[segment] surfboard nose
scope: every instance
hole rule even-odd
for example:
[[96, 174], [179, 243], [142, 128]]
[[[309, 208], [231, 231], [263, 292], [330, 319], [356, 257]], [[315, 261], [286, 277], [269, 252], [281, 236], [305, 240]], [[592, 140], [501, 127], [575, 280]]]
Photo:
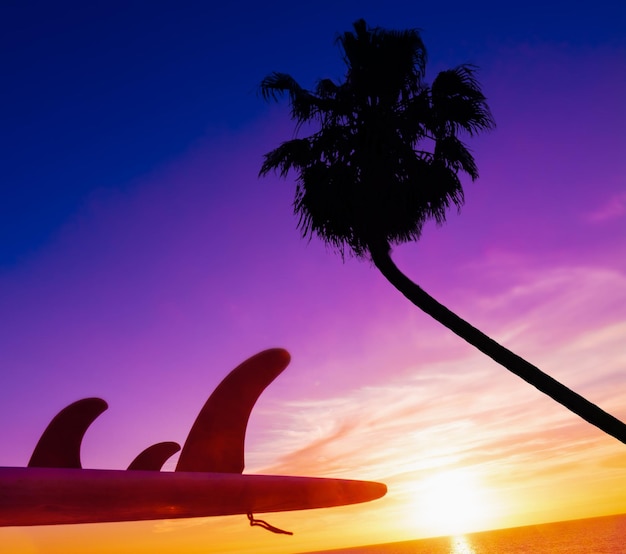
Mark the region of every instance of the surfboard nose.
[[383, 497], [387, 492], [387, 486], [383, 483], [371, 481], [343, 480], [340, 487], [341, 491], [340, 496], [342, 501], [346, 503], [359, 503], [372, 501]]
[[[250, 492], [242, 503], [249, 503], [251, 513], [262, 513], [308, 509], [327, 508], [367, 502], [375, 500], [385, 495], [388, 488], [382, 483], [370, 481], [324, 478], [264, 475], [264, 476], [251, 475], [247, 476], [250, 480], [250, 486], [255, 482], [254, 493]], [[242, 497], [246, 495], [242, 489]]]

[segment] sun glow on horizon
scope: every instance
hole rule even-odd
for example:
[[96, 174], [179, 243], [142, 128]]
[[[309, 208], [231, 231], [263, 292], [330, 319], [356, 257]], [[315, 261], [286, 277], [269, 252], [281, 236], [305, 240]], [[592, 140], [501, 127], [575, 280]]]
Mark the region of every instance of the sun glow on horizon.
[[428, 530], [433, 535], [457, 535], [492, 527], [495, 523], [495, 503], [488, 488], [486, 488], [477, 474], [468, 469], [454, 469], [435, 473], [416, 484], [413, 491], [415, 508], [411, 516], [415, 525]]

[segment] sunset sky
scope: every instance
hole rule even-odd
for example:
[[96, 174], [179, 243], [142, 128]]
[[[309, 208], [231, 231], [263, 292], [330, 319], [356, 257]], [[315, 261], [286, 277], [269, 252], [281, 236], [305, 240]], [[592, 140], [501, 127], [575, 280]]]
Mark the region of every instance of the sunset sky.
[[249, 527], [245, 516], [131, 523], [0, 529], [0, 542], [12, 553], [111, 553], [300, 552], [626, 512], [626, 447], [574, 415], [469, 346], [411, 305], [368, 262], [339, 258], [320, 243], [300, 239], [291, 210], [293, 179], [257, 178], [263, 154], [294, 135], [286, 105], [266, 105], [257, 94], [258, 83], [270, 71], [285, 71], [309, 88], [320, 78], [342, 79], [345, 70], [334, 38], [359, 18], [385, 28], [420, 28], [429, 53], [428, 81], [440, 70], [466, 62], [476, 64], [498, 129], [470, 142], [482, 176], [466, 186], [466, 207], [443, 227], [427, 226], [421, 242], [396, 248], [392, 256], [399, 267], [440, 301], [497, 340], [620, 419], [626, 417], [626, 19], [617, 2], [602, 0], [586, 5], [550, 0], [514, 5], [498, 2], [340, 1], [248, 3], [138, 1], [67, 2], [4, 2], [0, 10], [0, 437], [0, 466], [25, 466], [43, 429], [60, 409], [81, 397], [102, 396], [110, 406], [85, 434], [83, 467], [123, 469], [145, 446], [168, 439], [183, 443], [200, 408], [221, 379], [244, 359], [270, 346], [287, 348], [293, 361], [256, 403], [248, 428], [245, 472], [378, 480], [390, 487], [386, 498], [358, 506], [268, 515], [265, 520], [296, 533], [288, 538]]

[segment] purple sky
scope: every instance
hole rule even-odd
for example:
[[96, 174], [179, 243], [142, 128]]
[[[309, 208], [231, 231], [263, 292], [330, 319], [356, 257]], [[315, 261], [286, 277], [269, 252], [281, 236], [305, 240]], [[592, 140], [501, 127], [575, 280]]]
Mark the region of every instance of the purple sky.
[[[620, 418], [626, 418], [626, 108], [626, 49], [617, 14], [601, 1], [591, 12], [557, 3], [527, 6], [516, 17], [479, 4], [470, 15], [459, 9], [418, 9], [406, 1], [381, 8], [354, 3], [325, 15], [323, 2], [309, 15], [290, 4], [259, 13], [184, 2], [179, 12], [167, 3], [139, 18], [141, 3], [62, 12], [42, 5], [30, 12], [16, 4], [6, 8], [16, 23], [6, 38], [16, 56], [2, 58], [3, 72], [11, 78], [2, 110], [11, 115], [2, 169], [3, 249], [0, 268], [0, 400], [1, 466], [25, 466], [42, 430], [61, 408], [83, 396], [102, 396], [110, 406], [88, 431], [83, 447], [84, 467], [123, 468], [146, 446], [165, 439], [183, 442], [196, 414], [217, 383], [242, 360], [263, 349], [280, 345], [292, 353], [292, 364], [264, 394], [252, 415], [247, 442], [247, 471], [379, 479], [391, 484], [388, 498], [355, 511], [321, 512], [320, 519], [336, 522], [347, 544], [356, 544], [380, 520], [380, 541], [425, 536], [435, 527], [397, 522], [397, 511], [422, 489], [432, 468], [471, 468], [496, 499], [513, 489], [518, 500], [499, 505], [500, 515], [474, 525], [494, 526], [624, 511], [626, 460], [623, 448], [470, 348], [414, 308], [367, 263], [337, 257], [318, 242], [300, 240], [291, 211], [293, 181], [256, 178], [263, 154], [293, 134], [285, 106], [265, 106], [254, 92], [259, 80], [271, 70], [289, 71], [308, 87], [319, 77], [341, 78], [342, 70], [333, 38], [359, 16], [382, 26], [422, 28], [431, 61], [429, 74], [465, 61], [474, 62], [499, 127], [472, 143], [482, 177], [466, 187], [466, 207], [443, 227], [428, 226], [420, 243], [397, 248], [393, 257], [408, 275], [457, 313]], [[107, 525], [57, 529], [0, 530], [0, 539], [77, 551], [107, 535]], [[163, 535], [165, 523], [116, 526], [135, 537], [134, 552], [183, 547], [186, 526], [214, 533], [212, 520], [192, 520]], [[227, 519], [224, 552], [241, 528], [250, 536], [249, 550], [277, 547], [270, 539], [245, 529], [245, 521]], [[315, 533], [304, 514], [279, 516], [303, 530], [297, 544], [305, 551]], [[561, 487], [556, 497], [541, 479], [546, 474]], [[119, 41], [98, 42], [118, 32]]]

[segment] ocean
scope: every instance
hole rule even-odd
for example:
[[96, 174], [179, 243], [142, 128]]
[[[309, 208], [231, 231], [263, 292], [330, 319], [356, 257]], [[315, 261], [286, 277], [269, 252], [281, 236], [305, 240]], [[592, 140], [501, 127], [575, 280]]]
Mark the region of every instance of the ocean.
[[521, 527], [453, 536], [355, 547], [317, 552], [307, 554], [626, 554], [626, 514]]

